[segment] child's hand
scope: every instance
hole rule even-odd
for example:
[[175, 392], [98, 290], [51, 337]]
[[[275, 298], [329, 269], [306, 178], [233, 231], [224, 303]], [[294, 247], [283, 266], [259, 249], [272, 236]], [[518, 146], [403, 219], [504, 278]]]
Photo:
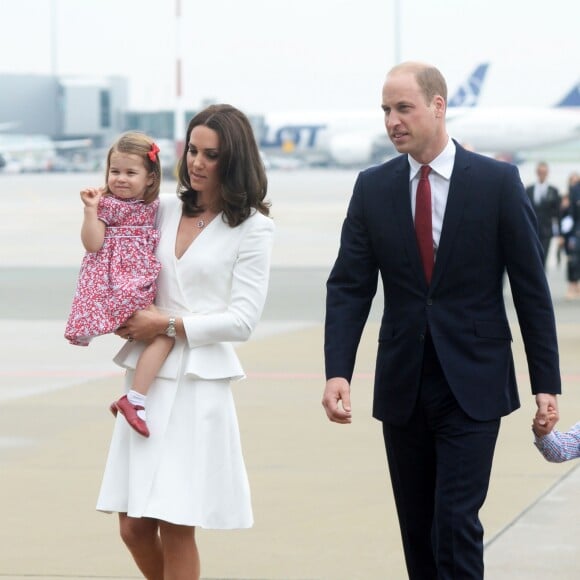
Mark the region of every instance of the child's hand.
[[104, 193], [104, 188], [88, 188], [81, 190], [80, 195], [82, 201], [86, 207], [91, 208], [97, 208], [100, 199]]
[[557, 421], [557, 414], [550, 409], [549, 410], [546, 424], [541, 425], [537, 417], [534, 417], [532, 425], [532, 429], [536, 436], [541, 437], [546, 435], [551, 432], [555, 425]]

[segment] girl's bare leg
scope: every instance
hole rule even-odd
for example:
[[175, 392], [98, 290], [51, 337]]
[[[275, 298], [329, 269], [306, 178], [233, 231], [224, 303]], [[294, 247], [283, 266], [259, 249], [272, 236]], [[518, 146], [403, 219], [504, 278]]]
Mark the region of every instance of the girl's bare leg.
[[166, 522], [159, 521], [159, 529], [163, 553], [164, 567], [164, 580], [199, 580], [200, 576], [200, 563], [199, 554], [195, 539], [195, 528], [190, 526], [177, 525]]
[[164, 573], [163, 552], [159, 533], [159, 521], [149, 518], [133, 518], [122, 513], [119, 514], [120, 534], [123, 541], [129, 550], [137, 566], [147, 580], [164, 580]]
[[150, 343], [149, 343], [139, 358], [134, 375], [132, 389], [143, 395], [147, 395], [149, 388], [166, 359], [174, 343], [174, 339], [163, 335], [159, 335]]

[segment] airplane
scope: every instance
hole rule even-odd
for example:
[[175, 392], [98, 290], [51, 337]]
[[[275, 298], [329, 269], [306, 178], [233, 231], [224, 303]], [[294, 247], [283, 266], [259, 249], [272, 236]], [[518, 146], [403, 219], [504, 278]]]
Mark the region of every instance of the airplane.
[[580, 81], [557, 103], [551, 107], [479, 107], [466, 109], [461, 107], [448, 109], [446, 118], [448, 133], [461, 143], [469, 144], [477, 151], [490, 151], [503, 156], [515, 155], [529, 150], [547, 147], [580, 139]]
[[[580, 82], [576, 84], [558, 103], [551, 107], [493, 107], [475, 106], [487, 71], [487, 62], [484, 67], [480, 65], [450, 100], [446, 116], [448, 133], [458, 141], [480, 152], [491, 152], [508, 159], [516, 157], [522, 152], [580, 140]], [[300, 155], [309, 160], [316, 159], [339, 165], [354, 166], [366, 165], [382, 161], [397, 153], [385, 132], [382, 112], [359, 112], [291, 114], [265, 116], [265, 133], [260, 145], [267, 152], [272, 145], [280, 150]], [[452, 106], [459, 102], [461, 106]]]
[[10, 133], [0, 133], [0, 170], [9, 173], [50, 171], [55, 167], [60, 153], [67, 150], [80, 150], [89, 148], [92, 144], [91, 139], [72, 139], [61, 141], [54, 141], [48, 135], [38, 134], [33, 135]]
[[[254, 118], [261, 150], [267, 155], [276, 154], [297, 157], [311, 164], [329, 164], [349, 165], [363, 163], [380, 156], [384, 153], [384, 128], [382, 120], [383, 114], [379, 107], [372, 111], [303, 111], [266, 114], [263, 118]], [[476, 107], [489, 65], [489, 63], [480, 63], [449, 100], [449, 107]], [[389, 151], [394, 151], [391, 144]]]

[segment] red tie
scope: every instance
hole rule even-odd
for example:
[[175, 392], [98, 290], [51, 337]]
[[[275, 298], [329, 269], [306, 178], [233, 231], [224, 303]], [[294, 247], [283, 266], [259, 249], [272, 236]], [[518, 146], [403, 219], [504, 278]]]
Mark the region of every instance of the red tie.
[[427, 282], [430, 283], [432, 275], [434, 263], [433, 237], [432, 228], [431, 190], [428, 176], [431, 169], [429, 165], [422, 165], [421, 172], [416, 195], [415, 222], [415, 229], [418, 246]]

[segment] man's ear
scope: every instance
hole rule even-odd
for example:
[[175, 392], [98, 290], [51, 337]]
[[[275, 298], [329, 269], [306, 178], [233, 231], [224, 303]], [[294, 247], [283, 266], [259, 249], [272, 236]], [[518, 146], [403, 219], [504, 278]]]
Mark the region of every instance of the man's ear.
[[436, 118], [440, 118], [445, 115], [446, 105], [444, 98], [440, 95], [436, 95], [433, 99], [433, 102], [435, 113]]

